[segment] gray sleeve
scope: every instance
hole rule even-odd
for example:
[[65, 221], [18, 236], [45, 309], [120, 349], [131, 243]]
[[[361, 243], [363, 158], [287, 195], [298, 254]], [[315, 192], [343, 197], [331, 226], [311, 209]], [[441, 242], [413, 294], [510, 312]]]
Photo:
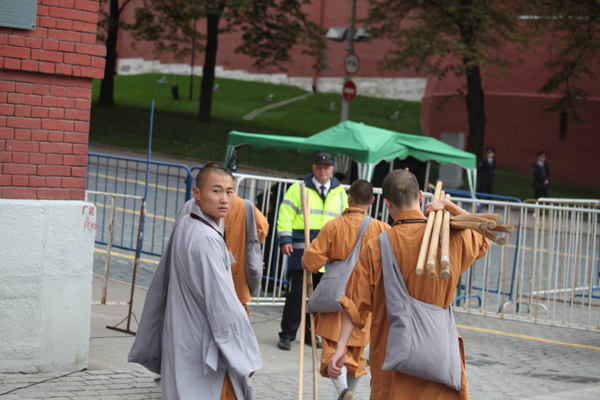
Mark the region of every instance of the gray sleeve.
[[261, 369], [263, 365], [258, 344], [247, 315], [236, 294], [231, 273], [226, 266], [226, 257], [227, 253], [224, 242], [219, 238], [211, 238], [208, 243], [204, 243], [204, 247], [194, 246], [193, 259], [198, 260], [201, 265], [197, 272], [202, 275], [200, 291], [204, 294], [204, 298], [208, 320], [211, 331], [220, 353], [226, 361], [230, 371], [240, 376], [247, 375], [252, 372]]

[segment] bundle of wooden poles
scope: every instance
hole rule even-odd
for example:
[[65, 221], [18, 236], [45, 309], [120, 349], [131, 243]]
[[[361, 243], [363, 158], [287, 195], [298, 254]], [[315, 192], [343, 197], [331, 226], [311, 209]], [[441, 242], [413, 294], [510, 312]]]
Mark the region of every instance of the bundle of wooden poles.
[[[481, 234], [496, 244], [502, 246], [506, 245], [506, 238], [492, 232], [514, 233], [515, 226], [499, 224], [503, 219], [502, 215], [487, 213], [465, 214], [451, 217], [449, 210], [441, 210], [429, 213], [415, 272], [419, 275], [423, 274], [426, 266], [428, 277], [433, 278], [437, 275], [436, 266], [439, 258], [441, 280], [450, 279], [449, 234], [451, 229], [471, 229]], [[438, 181], [435, 189], [433, 201], [451, 198], [442, 189], [442, 182]]]

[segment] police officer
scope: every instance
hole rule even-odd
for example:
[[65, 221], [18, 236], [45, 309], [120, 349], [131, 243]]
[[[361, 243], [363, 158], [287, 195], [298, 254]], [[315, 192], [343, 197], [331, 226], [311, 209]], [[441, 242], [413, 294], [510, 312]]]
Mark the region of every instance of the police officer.
[[549, 197], [549, 183], [550, 173], [548, 165], [545, 161], [546, 160], [547, 151], [540, 151], [537, 155], [537, 160], [532, 166], [534, 178], [533, 182], [534, 194], [535, 198], [538, 199], [541, 197]]
[[[291, 341], [295, 340], [301, 317], [303, 274], [301, 262], [305, 245], [303, 211], [301, 205], [301, 198], [300, 183], [291, 185], [286, 193], [280, 207], [277, 223], [277, 230], [282, 252], [288, 256], [288, 279], [291, 283], [291, 289], [287, 294], [281, 324], [280, 340], [277, 346], [283, 350], [291, 350]], [[348, 206], [348, 200], [347, 195], [338, 179], [332, 176], [333, 172], [333, 157], [326, 153], [320, 153], [315, 156], [312, 172], [305, 177], [304, 182], [307, 189], [310, 193], [309, 203], [310, 225], [310, 240], [312, 241], [327, 222], [341, 215]], [[309, 330], [309, 321], [307, 317], [305, 341], [310, 345], [311, 337]], [[318, 274], [313, 274], [314, 285], [318, 284], [323, 271]], [[317, 348], [321, 347], [317, 338]]]
[[485, 157], [479, 164], [478, 172], [480, 184], [479, 192], [483, 193], [492, 194], [493, 190], [494, 172], [496, 168], [496, 162], [494, 158], [495, 154], [495, 149], [491, 147], [487, 147]]

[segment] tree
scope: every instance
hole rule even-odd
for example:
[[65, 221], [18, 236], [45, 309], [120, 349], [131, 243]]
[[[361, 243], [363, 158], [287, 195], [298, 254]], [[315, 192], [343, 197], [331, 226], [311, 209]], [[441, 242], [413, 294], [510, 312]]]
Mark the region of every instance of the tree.
[[522, 18], [528, 21], [534, 31], [538, 32], [542, 42], [551, 55], [550, 59], [544, 63], [544, 67], [550, 71], [551, 75], [538, 92], [546, 94], [559, 94], [562, 96], [551, 106], [544, 111], [555, 111], [564, 112], [571, 116], [575, 121], [583, 122], [576, 109], [585, 104], [589, 93], [580, 85], [581, 77], [587, 77], [598, 81], [598, 77], [594, 69], [594, 62], [597, 68], [600, 58], [600, 2], [593, 0], [533, 0], [531, 16]]
[[204, 122], [210, 122], [217, 50], [219, 34], [241, 29], [243, 44], [236, 49], [236, 53], [246, 54], [255, 59], [254, 65], [259, 68], [275, 66], [284, 71], [284, 63], [291, 60], [289, 52], [293, 46], [303, 46], [303, 53], [309, 55], [320, 54], [325, 47], [319, 27], [308, 20], [308, 16], [302, 10], [303, 4], [309, 4], [307, 0], [145, 0], [142, 6], [136, 10], [136, 20], [130, 27], [136, 39], [153, 41], [157, 52], [170, 51], [180, 57], [189, 53], [192, 21], [206, 18], [206, 35], [200, 38], [206, 41], [205, 46], [197, 45], [196, 49], [205, 53], [198, 119]]
[[527, 42], [527, 36], [519, 26], [518, 16], [521, 7], [518, 2], [495, 0], [482, 1], [478, 0], [370, 0], [369, 14], [366, 22], [371, 28], [373, 37], [390, 39], [398, 47], [387, 54], [382, 64], [383, 69], [395, 69], [414, 68], [418, 71], [423, 70], [440, 79], [452, 72], [457, 78], [466, 77], [466, 88], [459, 88], [459, 93], [464, 96], [467, 108], [469, 131], [467, 150], [476, 155], [479, 162], [483, 154], [486, 120], [484, 106], [484, 93], [482, 85], [481, 67], [493, 74], [508, 74], [511, 65], [522, 62], [519, 58], [512, 58], [496, 50], [510, 43], [523, 44]]
[[[114, 107], [114, 79], [117, 55], [117, 44], [118, 32], [122, 25], [120, 21], [120, 17], [121, 13], [131, 0], [126, 0], [119, 7], [119, 0], [101, 0], [99, 26], [105, 30], [106, 35], [99, 35], [101, 40], [105, 39], [105, 45], [107, 50], [105, 67], [104, 72], [104, 76], [101, 85], [99, 100], [100, 105]], [[104, 5], [106, 1], [109, 1], [109, 10], [107, 14]]]

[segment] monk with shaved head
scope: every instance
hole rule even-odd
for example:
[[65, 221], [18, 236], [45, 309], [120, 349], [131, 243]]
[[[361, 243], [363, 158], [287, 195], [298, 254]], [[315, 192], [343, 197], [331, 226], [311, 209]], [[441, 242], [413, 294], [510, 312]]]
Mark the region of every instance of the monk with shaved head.
[[[436, 364], [449, 369], [454, 365], [452, 372], [456, 378], [457, 388], [408, 372], [399, 363], [389, 368], [388, 358], [400, 353], [411, 354], [411, 342], [405, 340], [417, 326], [409, 320], [406, 325], [390, 324], [389, 317], [396, 318], [402, 304], [392, 299], [412, 297], [420, 302], [439, 307], [447, 310], [453, 300], [459, 276], [487, 252], [488, 240], [470, 230], [451, 230], [450, 239], [451, 278], [443, 282], [438, 276], [432, 280], [425, 274], [417, 276], [415, 269], [427, 220], [420, 209], [422, 195], [414, 174], [404, 170], [395, 170], [384, 179], [382, 190], [385, 203], [394, 219], [391, 229], [368, 241], [361, 251], [359, 258], [346, 287], [345, 294], [337, 303], [343, 308], [341, 329], [336, 349], [328, 364], [328, 375], [335, 379], [343, 374], [344, 361], [348, 354], [347, 345], [356, 328], [363, 329], [369, 321], [371, 342], [369, 355], [372, 378], [371, 400], [409, 399], [416, 400], [447, 399], [469, 399], [464, 365], [464, 351], [462, 340], [457, 334], [449, 339], [454, 345], [456, 363], [445, 365], [440, 358]], [[448, 200], [440, 200], [427, 205], [426, 212], [446, 209], [456, 216], [467, 212]], [[443, 355], [431, 352], [430, 357], [442, 357]], [[393, 275], [395, 280], [389, 279]]]
[[[389, 229], [389, 225], [369, 217], [369, 209], [374, 200], [372, 184], [365, 180], [357, 180], [351, 186], [348, 193], [348, 206], [341, 216], [326, 223], [315, 239], [305, 251], [302, 260], [305, 267], [314, 274], [329, 261], [330, 265], [310, 301], [309, 308], [315, 303], [318, 308], [319, 299], [327, 296], [332, 289], [338, 289], [343, 295], [347, 280], [357, 260], [361, 248], [372, 238]], [[368, 317], [363, 329], [356, 329], [349, 340], [344, 364], [340, 376], [332, 381], [338, 392], [338, 399], [347, 400], [353, 396], [357, 389], [361, 376], [366, 375], [366, 359], [363, 352], [369, 342], [370, 320]], [[341, 307], [338, 311], [328, 312], [318, 312], [316, 320], [316, 333], [322, 337], [321, 373], [322, 377], [329, 377], [327, 366], [336, 349], [342, 321]], [[335, 275], [339, 270], [348, 272], [341, 275]], [[334, 282], [333, 287], [327, 286]], [[335, 297], [333, 304], [337, 301]]]
[[220, 229], [221, 220], [228, 215], [234, 200], [234, 180], [229, 172], [217, 166], [201, 170], [197, 178], [197, 187], [193, 189], [194, 203], [176, 222], [148, 292], [136, 338], [129, 356], [129, 362], [138, 362], [159, 375], [163, 399], [204, 399], [215, 400], [252, 398], [252, 374], [263, 366], [257, 341], [250, 324], [247, 313], [237, 297], [232, 276], [230, 255]]

